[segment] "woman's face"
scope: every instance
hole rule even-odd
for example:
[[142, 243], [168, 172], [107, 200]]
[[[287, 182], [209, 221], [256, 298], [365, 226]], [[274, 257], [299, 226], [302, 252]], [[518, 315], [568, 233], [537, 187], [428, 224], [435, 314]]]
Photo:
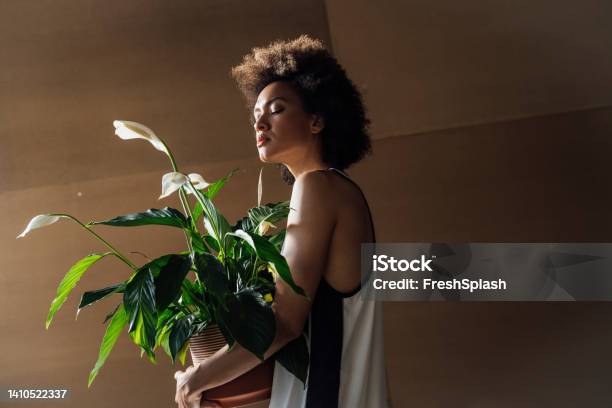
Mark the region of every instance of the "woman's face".
[[287, 82], [278, 81], [269, 84], [259, 93], [253, 112], [256, 142], [260, 158], [264, 162], [287, 164], [304, 159], [305, 155], [312, 151], [316, 143], [313, 133], [318, 133], [321, 129], [315, 115], [307, 113], [302, 109], [302, 105], [299, 95]]

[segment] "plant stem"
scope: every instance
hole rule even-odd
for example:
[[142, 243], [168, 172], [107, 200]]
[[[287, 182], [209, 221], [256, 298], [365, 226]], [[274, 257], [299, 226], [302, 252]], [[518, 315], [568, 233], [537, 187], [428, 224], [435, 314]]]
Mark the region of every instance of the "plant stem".
[[[179, 196], [183, 209], [188, 215], [191, 221], [192, 229], [194, 224], [192, 215], [186, 197], [184, 197], [184, 194], [181, 187], [179, 191]], [[183, 229], [183, 230], [186, 240], [188, 247], [190, 253], [193, 253], [193, 248], [190, 241], [190, 238], [187, 232]], [[197, 232], [197, 227], [196, 230]]]
[[209, 219], [212, 228], [216, 238], [219, 243], [220, 248], [219, 255], [221, 255], [225, 253], [224, 249], [225, 245], [223, 237], [220, 237], [219, 232], [213, 222], [211, 217], [207, 210], [207, 206], [205, 205], [204, 200], [199, 196], [203, 193], [196, 189], [191, 180], [187, 179], [187, 181], [194, 194], [196, 198], [200, 203], [202, 207], [205, 217]]
[[113, 254], [114, 254], [128, 266], [135, 271], [139, 270], [127, 257], [122, 254], [108, 242], [99, 235], [88, 226], [84, 224], [80, 221], [74, 217], [68, 214], [61, 214], [49, 214], [55, 216], [60, 216], [65, 217], [71, 219], [80, 225], [86, 230], [92, 234], [105, 245], [110, 249]]
[[[193, 221], [193, 215], [186, 196], [182, 188], [179, 191], [179, 196], [183, 210], [190, 218], [192, 221], [192, 226], [197, 230]], [[166, 149], [169, 158], [174, 172], [179, 172], [174, 156], [166, 143], [160, 138], [161, 143], [163, 144]], [[190, 253], [193, 253], [193, 249], [191, 244], [189, 235], [183, 230]]]
[[189, 204], [188, 198], [185, 192], [183, 187], [181, 187], [179, 191], [179, 195], [181, 198], [182, 203], [188, 215], [192, 220], [192, 225], [195, 227], [197, 232], [197, 228], [193, 219], [193, 216], [191, 208]]

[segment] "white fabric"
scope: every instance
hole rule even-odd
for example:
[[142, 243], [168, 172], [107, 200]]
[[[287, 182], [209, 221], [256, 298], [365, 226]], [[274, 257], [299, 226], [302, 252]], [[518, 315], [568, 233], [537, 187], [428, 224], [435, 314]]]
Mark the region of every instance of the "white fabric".
[[[383, 324], [382, 315], [382, 303], [371, 300], [365, 300], [357, 293], [351, 297], [343, 299], [343, 340], [338, 408], [385, 408], [389, 407], [386, 371], [384, 360]], [[272, 393], [269, 408], [306, 408], [306, 398], [308, 386], [304, 389], [302, 382], [278, 363], [275, 366]]]

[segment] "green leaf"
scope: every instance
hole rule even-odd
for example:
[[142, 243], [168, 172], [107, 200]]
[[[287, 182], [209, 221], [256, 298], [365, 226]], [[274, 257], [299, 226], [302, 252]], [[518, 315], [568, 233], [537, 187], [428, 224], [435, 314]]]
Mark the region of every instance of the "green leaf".
[[223, 301], [224, 297], [229, 290], [229, 283], [221, 262], [214, 256], [207, 253], [195, 255], [195, 265], [198, 277], [208, 292], [216, 297], [221, 301]]
[[273, 244], [277, 249], [280, 252], [282, 249], [286, 233], [285, 229], [281, 230], [281, 231], [274, 235], [272, 235], [268, 238], [269, 242]]
[[205, 217], [205, 225], [207, 232], [220, 242], [223, 236], [232, 229], [225, 218], [216, 208], [210, 199], [204, 194], [200, 190], [194, 189], [194, 193], [198, 201], [201, 205], [203, 209]]
[[[222, 320], [221, 318], [217, 318], [217, 322], [219, 329], [224, 337], [230, 349], [234, 346], [235, 342], [235, 340], [229, 330], [229, 329]], [[219, 315], [219, 311], [217, 311], [217, 315]], [[221, 309], [220, 307], [219, 310]]]
[[209, 235], [207, 235], [203, 237], [205, 241], [210, 247], [211, 248], [219, 254], [220, 248], [218, 241], [216, 239]]
[[189, 348], [189, 341], [186, 341], [183, 346], [179, 351], [177, 354], [177, 356], [182, 365], [185, 365], [185, 363], [187, 351]]
[[[183, 312], [179, 311], [172, 311], [168, 308], [164, 313], [168, 312], [170, 318], [161, 317], [158, 321], [157, 338], [157, 342], [156, 346], [161, 345], [163, 349], [169, 357], [172, 357], [169, 347], [169, 337], [175, 323], [181, 318], [185, 316]], [[166, 322], [162, 322], [163, 319]]]
[[[203, 194], [211, 200], [215, 198], [218, 193], [226, 183], [238, 170], [238, 167], [230, 171], [227, 175], [211, 184], [204, 190], [200, 190]], [[203, 212], [203, 208], [200, 202], [197, 202], [195, 207], [192, 213], [194, 221], [197, 222], [201, 216]]]
[[119, 308], [123, 303], [124, 302], [120, 302], [111, 313], [107, 314], [103, 323], [104, 324], [115, 315]]
[[102, 299], [113, 293], [122, 293], [125, 289], [126, 283], [125, 282], [97, 290], [84, 292], [77, 310], [77, 317], [82, 309]]
[[262, 260], [272, 265], [280, 277], [293, 289], [295, 293], [308, 297], [302, 288], [295, 283], [291, 275], [289, 267], [284, 257], [275, 246], [266, 239], [256, 234], [246, 232], [241, 230], [238, 230], [232, 233], [228, 233], [228, 235], [233, 235], [242, 239], [250, 245], [255, 250], [258, 257]]
[[277, 361], [285, 368], [303, 382], [305, 387], [309, 363], [309, 353], [305, 336], [304, 336], [303, 332], [299, 337], [291, 341], [278, 351], [275, 354], [275, 360]]
[[[172, 257], [176, 256], [187, 255], [185, 254], [178, 255], [174, 254], [168, 254], [157, 258], [140, 267], [138, 270], [149, 269], [155, 279], [159, 275], [161, 270], [169, 263]], [[133, 276], [131, 279], [135, 278]]]
[[169, 256], [166, 263], [161, 268], [154, 279], [155, 295], [155, 302], [158, 312], [162, 312], [174, 301], [180, 296], [182, 283], [191, 267], [191, 261], [189, 255], [173, 255]]
[[228, 272], [231, 281], [235, 286], [234, 290], [238, 290], [245, 289], [250, 281], [252, 268], [247, 270], [242, 263], [235, 259], [229, 258], [225, 258], [225, 267]]
[[239, 168], [234, 168], [225, 176], [221, 179], [215, 182], [208, 186], [206, 193], [207, 197], [211, 200], [215, 198], [218, 193], [224, 186], [227, 182], [232, 177], [238, 172]]
[[248, 215], [237, 221], [237, 223], [232, 227], [232, 231], [235, 231], [239, 229], [249, 232], [258, 233], [258, 226], [264, 221], [274, 224], [287, 218], [290, 209], [289, 205], [289, 201], [282, 201], [284, 202], [273, 203], [269, 203], [262, 206], [255, 207], [248, 210]]
[[91, 225], [96, 225], [100, 224], [112, 226], [124, 227], [150, 225], [164, 225], [182, 228], [188, 228], [189, 224], [184, 215], [179, 211], [170, 207], [166, 207], [160, 210], [158, 209], [150, 209], [144, 212], [127, 214], [103, 221], [93, 221], [88, 224]]
[[187, 279], [184, 279], [182, 286], [182, 295], [183, 303], [188, 305], [191, 304], [195, 306], [199, 309], [199, 312], [205, 315], [208, 315], [208, 308], [203, 299], [203, 295], [196, 285]]
[[96, 262], [111, 253], [98, 254], [92, 254], [80, 260], [71, 267], [60, 283], [57, 290], [55, 299], [52, 301], [46, 321], [46, 328], [48, 329], [54, 316], [65, 301], [84, 273]]
[[198, 222], [203, 213], [203, 208], [200, 202], [196, 202], [194, 209], [192, 211], [192, 216], [195, 224], [196, 223]]
[[209, 252], [205, 244], [202, 236], [197, 232], [190, 230], [192, 229], [187, 229], [191, 245], [195, 252], [200, 253], [202, 253]]
[[172, 328], [171, 326], [168, 330], [164, 330], [161, 334], [160, 336], [159, 343], [162, 347], [165, 353], [170, 357], [172, 357], [169, 347], [169, 336]]
[[170, 322], [177, 312], [171, 308], [168, 308], [158, 315], [158, 318], [156, 328], [156, 346], [159, 345], [159, 339], [162, 333], [168, 326]]
[[251, 289], [246, 289], [228, 297], [226, 302], [227, 310], [220, 308], [217, 310], [220, 317], [224, 324], [230, 332], [235, 341], [262, 360], [264, 359], [264, 355], [274, 339], [276, 330], [276, 320], [270, 304], [266, 303], [259, 292]]
[[196, 317], [192, 314], [183, 317], [176, 322], [170, 334], [169, 339], [169, 348], [173, 364], [175, 361], [177, 355], [194, 332], [195, 326], [193, 323]]
[[289, 201], [284, 201], [284, 202], [265, 204], [267, 205], [251, 208], [248, 212], [248, 216], [252, 224], [253, 228], [252, 232], [258, 233], [259, 226], [262, 222], [266, 221], [274, 224], [282, 220], [286, 219], [289, 213]]
[[103, 365], [115, 344], [121, 332], [125, 326], [128, 320], [128, 316], [122, 304], [120, 305], [108, 326], [102, 341], [97, 362], [89, 375], [88, 384], [88, 388], [89, 388]]
[[150, 358], [155, 341], [157, 318], [157, 313], [155, 301], [155, 292], [153, 275], [149, 268], [141, 268], [128, 283], [124, 295], [124, 305], [129, 318], [129, 332], [134, 342], [146, 351]]

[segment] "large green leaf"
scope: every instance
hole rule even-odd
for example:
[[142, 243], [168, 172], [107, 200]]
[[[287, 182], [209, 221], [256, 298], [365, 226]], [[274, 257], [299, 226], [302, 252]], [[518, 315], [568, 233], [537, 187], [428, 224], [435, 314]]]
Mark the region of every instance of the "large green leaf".
[[[155, 279], [158, 276], [160, 272], [170, 261], [173, 257], [178, 255], [172, 254], [168, 254], [157, 258], [140, 267], [139, 269], [149, 269]], [[179, 254], [184, 255], [186, 254]]]
[[284, 202], [270, 203], [260, 206], [252, 208], [248, 210], [248, 215], [237, 221], [237, 223], [231, 227], [233, 232], [239, 229], [249, 232], [258, 233], [258, 227], [264, 220], [273, 224], [286, 219], [289, 213], [289, 201], [282, 201]]
[[190, 229], [187, 229], [188, 236], [192, 247], [195, 252], [200, 253], [209, 252], [205, 245], [203, 237], [197, 232]]
[[115, 313], [118, 311], [119, 307], [123, 305], [123, 301], [121, 301], [114, 309], [113, 311], [106, 315], [105, 320], [104, 319], [103, 324], [106, 324], [107, 321], [113, 317], [114, 317]]
[[204, 240], [209, 247], [218, 253], [219, 253], [220, 249], [219, 243], [216, 239], [209, 235], [205, 235], [207, 236], [204, 236]]
[[228, 309], [220, 308], [217, 309], [218, 315], [227, 329], [228, 329], [233, 339], [263, 361], [264, 355], [274, 339], [276, 331], [276, 324], [275, 317], [270, 304], [264, 301], [260, 293], [251, 289], [246, 289], [228, 297], [225, 304]]
[[269, 236], [269, 242], [273, 244], [279, 251], [279, 253], [282, 249], [286, 233], [285, 229], [282, 230], [274, 235]]
[[232, 290], [237, 291], [245, 288], [249, 285], [252, 274], [252, 268], [247, 269], [243, 263], [238, 260], [230, 258], [225, 258], [225, 269], [227, 270], [230, 277], [230, 281], [233, 283]]
[[111, 253], [95, 254], [89, 255], [75, 263], [66, 274], [58, 286], [55, 299], [52, 301], [46, 321], [46, 328], [48, 329], [54, 316], [65, 301], [84, 273], [96, 262]]
[[191, 336], [195, 329], [195, 325], [193, 323], [196, 317], [192, 314], [180, 318], [174, 325], [169, 336], [169, 348], [172, 360], [174, 364], [177, 355]]
[[195, 189], [194, 193], [203, 210], [205, 217], [204, 221], [207, 232], [214, 237], [217, 241], [221, 242], [221, 238], [225, 236], [225, 234], [231, 230], [231, 227], [225, 218], [216, 208], [209, 198], [199, 190]]
[[295, 283], [291, 275], [289, 267], [284, 257], [274, 245], [265, 238], [253, 233], [249, 233], [242, 230], [237, 230], [232, 233], [228, 233], [228, 235], [232, 235], [242, 239], [250, 245], [256, 252], [258, 258], [272, 265], [275, 271], [296, 293], [307, 297], [307, 296], [303, 289]]
[[285, 368], [303, 382], [305, 387], [309, 363], [309, 353], [305, 336], [302, 333], [299, 337], [291, 341], [278, 351], [274, 355], [276, 361], [277, 361]]
[[172, 355], [169, 348], [169, 337], [171, 330], [173, 326], [169, 326], [171, 327], [164, 327], [164, 329], [160, 334], [158, 341], [159, 345], [161, 345], [165, 353], [172, 359]]
[[126, 283], [125, 282], [118, 284], [114, 285], [104, 288], [92, 291], [87, 291], [83, 293], [77, 312], [77, 317], [82, 309], [102, 299], [113, 293], [122, 293], [125, 289]]
[[[230, 332], [229, 328], [226, 325], [221, 318], [217, 317], [217, 323], [219, 328], [227, 343], [230, 349], [234, 346], [235, 342], [235, 340]], [[218, 316], [219, 315], [219, 311], [218, 310], [217, 315]]]
[[102, 367], [115, 344], [121, 332], [125, 326], [128, 320], [128, 316], [122, 304], [120, 305], [107, 328], [100, 347], [98, 359], [89, 375], [88, 383], [88, 387], [90, 387], [93, 381]]
[[162, 312], [158, 315], [157, 326], [156, 324], [157, 337], [161, 333], [162, 329], [168, 325], [174, 316], [176, 316], [178, 312], [174, 309], [172, 308], [168, 308]]
[[168, 356], [172, 358], [169, 346], [169, 336], [174, 325], [179, 319], [185, 316], [184, 312], [175, 310], [171, 310], [168, 308], [158, 320], [157, 335], [156, 342], [156, 346], [161, 345]]
[[103, 221], [93, 221], [88, 224], [93, 225], [101, 224], [105, 225], [124, 227], [150, 225], [164, 225], [182, 228], [186, 228], [190, 225], [184, 215], [179, 211], [170, 207], [166, 207], [162, 209], [150, 209], [144, 212], [127, 214]]
[[229, 290], [229, 283], [221, 262], [214, 256], [207, 253], [195, 254], [195, 265], [198, 277], [208, 292], [216, 297], [221, 301], [223, 301], [224, 297]]
[[188, 305], [191, 304], [197, 307], [200, 313], [207, 317], [208, 313], [208, 308], [201, 292], [196, 286], [196, 285], [187, 279], [185, 279], [182, 284], [182, 295], [183, 303]]
[[183, 366], [185, 365], [186, 355], [189, 348], [189, 341], [186, 341], [183, 346], [179, 351], [177, 354], [177, 356], [179, 360]]
[[[204, 190], [200, 190], [203, 194], [211, 200], [213, 200], [218, 193], [223, 187], [226, 183], [238, 170], [238, 167], [230, 171], [227, 175], [211, 184]], [[197, 202], [195, 207], [192, 213], [193, 215], [194, 221], [198, 221], [201, 216], [203, 212], [203, 208], [200, 202]]]
[[162, 312], [174, 301], [180, 296], [182, 283], [190, 269], [191, 265], [191, 260], [189, 255], [173, 255], [168, 256], [167, 262], [162, 266], [157, 274], [154, 278], [155, 296], [155, 302], [158, 312]]
[[128, 283], [124, 295], [124, 305], [129, 318], [129, 331], [130, 335], [136, 344], [146, 351], [150, 359], [152, 358], [152, 351], [155, 341], [157, 318], [157, 313], [155, 301], [155, 292], [153, 275], [149, 268], [141, 268]]
[[207, 189], [206, 194], [209, 199], [214, 199], [218, 193], [224, 186], [227, 182], [232, 177], [238, 172], [239, 168], [233, 168], [229, 173], [219, 180], [211, 184]]
[[265, 204], [267, 205], [251, 208], [248, 212], [248, 216], [251, 221], [253, 228], [252, 232], [258, 233], [259, 226], [262, 222], [266, 221], [273, 224], [285, 219], [286, 219], [289, 213], [289, 201], [284, 201], [284, 202]]

